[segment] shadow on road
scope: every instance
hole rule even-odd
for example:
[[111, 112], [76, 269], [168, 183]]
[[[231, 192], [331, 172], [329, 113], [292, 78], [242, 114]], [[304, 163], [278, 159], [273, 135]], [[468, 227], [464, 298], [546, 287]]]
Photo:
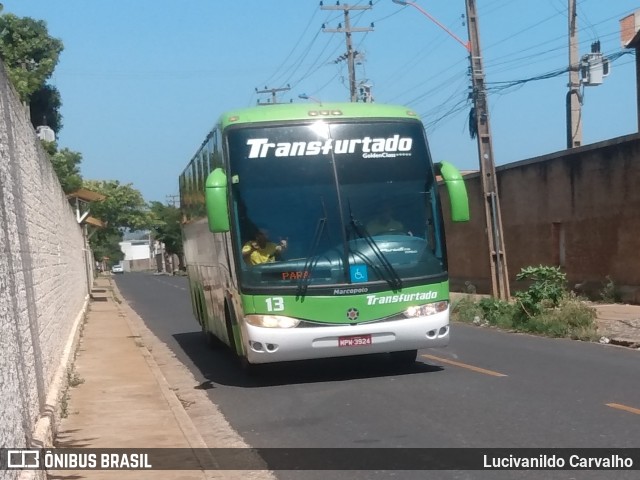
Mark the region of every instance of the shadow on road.
[[349, 357], [279, 363], [259, 365], [255, 372], [249, 373], [242, 368], [238, 359], [228, 348], [213, 349], [208, 346], [201, 332], [173, 334], [174, 338], [189, 358], [207, 380], [194, 388], [207, 390], [215, 388], [215, 384], [251, 388], [265, 387], [290, 384], [344, 381], [367, 378], [430, 373], [444, 371], [442, 367], [417, 362], [411, 365], [397, 365], [392, 363], [388, 355], [380, 354]]

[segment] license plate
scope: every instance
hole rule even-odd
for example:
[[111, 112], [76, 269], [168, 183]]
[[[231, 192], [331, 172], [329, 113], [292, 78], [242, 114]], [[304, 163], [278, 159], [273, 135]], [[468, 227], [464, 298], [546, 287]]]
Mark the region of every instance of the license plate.
[[372, 338], [370, 334], [366, 334], [368, 335], [364, 335], [344, 336], [338, 338], [338, 347], [351, 347], [371, 345], [372, 343]]

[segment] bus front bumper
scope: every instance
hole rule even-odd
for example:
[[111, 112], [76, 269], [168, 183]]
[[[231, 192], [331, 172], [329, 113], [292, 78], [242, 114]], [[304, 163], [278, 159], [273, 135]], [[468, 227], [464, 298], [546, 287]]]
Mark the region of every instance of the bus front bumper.
[[293, 328], [287, 329], [258, 327], [244, 323], [243, 328], [244, 347], [248, 361], [253, 364], [360, 355], [447, 346], [449, 342], [449, 309], [431, 316], [357, 325], [346, 325]]

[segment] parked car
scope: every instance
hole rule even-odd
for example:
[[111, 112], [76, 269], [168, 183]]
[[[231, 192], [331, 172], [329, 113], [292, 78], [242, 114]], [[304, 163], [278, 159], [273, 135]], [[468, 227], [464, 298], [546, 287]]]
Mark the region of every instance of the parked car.
[[124, 273], [124, 269], [122, 265], [121, 264], [117, 264], [112, 266], [111, 271], [114, 274], [120, 273]]

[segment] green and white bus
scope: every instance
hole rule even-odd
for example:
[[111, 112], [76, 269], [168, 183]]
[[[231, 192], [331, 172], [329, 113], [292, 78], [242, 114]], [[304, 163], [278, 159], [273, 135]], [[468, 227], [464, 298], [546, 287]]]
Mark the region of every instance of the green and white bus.
[[[388, 352], [395, 361], [413, 362], [420, 348], [446, 346], [449, 340], [449, 292], [444, 225], [437, 185], [441, 179], [447, 187], [452, 221], [466, 221], [470, 217], [466, 190], [460, 172], [449, 163], [432, 163], [424, 129], [416, 114], [405, 107], [362, 103], [336, 103], [319, 105], [297, 104], [270, 105], [225, 112], [179, 178], [185, 255], [194, 314], [211, 342], [228, 344], [245, 365]], [[241, 249], [255, 238], [258, 229], [267, 230], [273, 244], [286, 239], [288, 248], [266, 263], [249, 264]], [[369, 227], [382, 208], [393, 213], [393, 227], [386, 231]]]

